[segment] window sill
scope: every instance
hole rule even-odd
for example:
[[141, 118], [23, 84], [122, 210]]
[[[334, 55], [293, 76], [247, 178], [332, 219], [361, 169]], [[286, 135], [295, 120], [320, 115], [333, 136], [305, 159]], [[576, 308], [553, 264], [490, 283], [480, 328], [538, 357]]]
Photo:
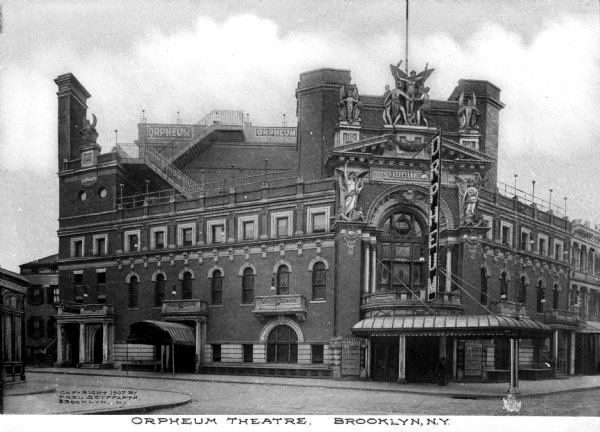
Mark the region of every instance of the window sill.
[[240, 307], [253, 307], [255, 305], [254, 302], [252, 303], [242, 303], [241, 302]]
[[223, 304], [211, 304], [207, 306], [210, 308], [222, 308], [223, 306]]
[[317, 300], [311, 300], [310, 303], [313, 304], [325, 303], [327, 302], [326, 299], [319, 299]]

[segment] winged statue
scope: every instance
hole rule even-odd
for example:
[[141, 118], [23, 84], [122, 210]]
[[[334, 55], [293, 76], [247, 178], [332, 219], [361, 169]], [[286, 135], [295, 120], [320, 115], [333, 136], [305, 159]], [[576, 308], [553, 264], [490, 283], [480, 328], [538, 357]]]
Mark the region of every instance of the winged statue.
[[476, 102], [476, 96], [474, 91], [472, 94], [472, 98], [465, 103], [465, 96], [463, 91], [459, 97], [458, 102], [459, 108], [457, 112], [458, 119], [459, 123], [459, 129], [463, 130], [466, 129], [478, 129], [477, 123], [480, 113], [477, 107]]
[[353, 220], [355, 221], [363, 219], [363, 215], [361, 210], [356, 208], [359, 195], [364, 186], [364, 176], [368, 173], [368, 169], [358, 173], [354, 171], [348, 172], [347, 163], [346, 163], [343, 170], [337, 169], [338, 173], [338, 179], [340, 194], [340, 207], [339, 218], [346, 220]]
[[95, 115], [96, 114], [92, 114], [93, 121], [91, 122], [86, 118], [84, 122], [84, 126], [80, 132], [83, 137], [85, 143], [96, 143], [98, 136], [98, 132], [96, 131], [97, 119]]
[[395, 89], [390, 91], [387, 87], [384, 97], [384, 112], [383, 116], [386, 124], [404, 124], [416, 126], [423, 124], [428, 127], [428, 122], [426, 116], [429, 110], [429, 88], [425, 87], [425, 83], [435, 69], [429, 69], [427, 63], [424, 70], [418, 74], [413, 70], [408, 74], [401, 69], [402, 60], [396, 65], [390, 65], [391, 73], [395, 80]]

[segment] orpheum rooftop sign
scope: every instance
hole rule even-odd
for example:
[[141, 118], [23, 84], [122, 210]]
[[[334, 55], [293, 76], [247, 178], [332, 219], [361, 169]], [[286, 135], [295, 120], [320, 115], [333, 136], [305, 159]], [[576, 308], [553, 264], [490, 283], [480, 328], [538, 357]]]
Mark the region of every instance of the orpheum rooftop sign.
[[149, 140], [163, 140], [167, 139], [186, 140], [192, 139], [193, 135], [193, 126], [179, 125], [157, 124], [147, 124], [145, 131], [145, 138]]

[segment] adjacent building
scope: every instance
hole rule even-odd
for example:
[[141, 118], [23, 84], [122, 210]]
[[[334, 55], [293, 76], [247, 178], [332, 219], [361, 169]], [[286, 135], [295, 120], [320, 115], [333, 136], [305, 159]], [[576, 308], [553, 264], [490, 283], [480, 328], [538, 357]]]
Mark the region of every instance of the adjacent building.
[[508, 380], [510, 361], [518, 363], [522, 377], [535, 379], [576, 371], [575, 343], [582, 321], [570, 311], [571, 226], [563, 209], [497, 180], [500, 89], [485, 80], [461, 80], [446, 100], [431, 100], [425, 82], [434, 70], [426, 68], [419, 74], [391, 66], [391, 83], [377, 96], [361, 95], [348, 70], [322, 69], [302, 73], [296, 88], [298, 127], [255, 126], [242, 111], [213, 111], [195, 124], [156, 124], [141, 120], [136, 143], [117, 145], [110, 153], [101, 153], [94, 115], [89, 121], [86, 104], [90, 94], [71, 73], [55, 79], [58, 86], [59, 249], [58, 258], [60, 302], [57, 315], [57, 364], [85, 367], [113, 367], [275, 375], [352, 377], [404, 382], [433, 381], [442, 362], [451, 380]]
[[0, 373], [2, 379], [16, 381], [18, 377], [25, 381], [24, 351], [25, 335], [25, 315], [24, 310], [25, 298], [29, 284], [28, 280], [16, 273], [0, 268], [0, 330], [2, 351], [0, 360], [1, 364]]
[[30, 364], [54, 364], [56, 357], [56, 320], [57, 306], [60, 302], [60, 297], [58, 281], [58, 272], [57, 253], [43, 258], [20, 265], [20, 274], [26, 278], [30, 283], [27, 293], [25, 305], [26, 317], [26, 325], [25, 360]]

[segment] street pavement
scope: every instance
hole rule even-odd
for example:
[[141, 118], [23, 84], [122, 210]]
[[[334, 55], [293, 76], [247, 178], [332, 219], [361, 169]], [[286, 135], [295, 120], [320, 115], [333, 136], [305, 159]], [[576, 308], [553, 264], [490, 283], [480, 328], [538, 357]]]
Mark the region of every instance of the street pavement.
[[[64, 369], [28, 369], [28, 382], [43, 386], [57, 385], [55, 394], [48, 394], [8, 397], [5, 401], [5, 413], [85, 413], [92, 409], [97, 412], [127, 412], [132, 413], [151, 410], [153, 414], [279, 414], [292, 413], [315, 414], [375, 414], [388, 415], [396, 413], [454, 415], [504, 415], [502, 399], [507, 395], [508, 383], [451, 383], [445, 387], [429, 384], [403, 384], [322, 379], [185, 374], [175, 374], [110, 370]], [[521, 415], [575, 415], [600, 416], [600, 376], [577, 376], [566, 379], [520, 382]], [[120, 389], [135, 390], [136, 401], [115, 402], [110, 406], [63, 407], [56, 403], [61, 394], [71, 395], [78, 390], [96, 391], [101, 389], [112, 392]]]

